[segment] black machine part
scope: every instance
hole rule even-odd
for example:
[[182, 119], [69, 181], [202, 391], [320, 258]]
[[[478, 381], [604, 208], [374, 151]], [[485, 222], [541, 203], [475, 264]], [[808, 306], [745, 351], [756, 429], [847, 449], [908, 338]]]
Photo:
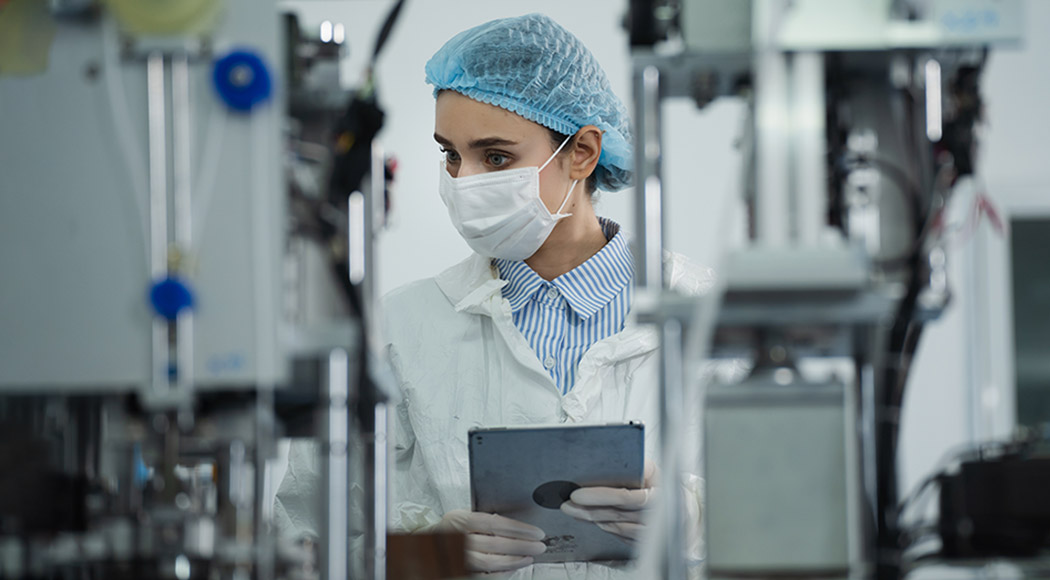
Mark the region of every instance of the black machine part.
[[942, 540], [942, 555], [947, 558], [1004, 557], [1031, 557], [1050, 547], [1050, 456], [1028, 457], [1015, 455], [987, 460], [978, 460], [961, 463], [958, 473], [943, 476], [941, 480], [939, 532]]

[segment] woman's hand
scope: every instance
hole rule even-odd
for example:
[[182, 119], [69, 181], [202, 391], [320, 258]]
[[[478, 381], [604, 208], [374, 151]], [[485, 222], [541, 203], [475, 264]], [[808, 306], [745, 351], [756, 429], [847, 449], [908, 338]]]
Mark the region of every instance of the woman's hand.
[[658, 473], [654, 463], [647, 460], [645, 464], [642, 489], [633, 489], [602, 487], [583, 487], [576, 490], [570, 495], [570, 499], [561, 505], [561, 511], [579, 520], [593, 522], [601, 529], [617, 536], [630, 544], [636, 544], [645, 527], [643, 520], [655, 494]]
[[445, 514], [435, 528], [454, 531], [467, 534], [467, 565], [474, 572], [497, 572], [515, 570], [532, 564], [534, 556], [541, 554], [547, 549], [542, 542], [545, 536], [544, 532], [537, 527], [498, 515], [462, 510], [453, 510]]

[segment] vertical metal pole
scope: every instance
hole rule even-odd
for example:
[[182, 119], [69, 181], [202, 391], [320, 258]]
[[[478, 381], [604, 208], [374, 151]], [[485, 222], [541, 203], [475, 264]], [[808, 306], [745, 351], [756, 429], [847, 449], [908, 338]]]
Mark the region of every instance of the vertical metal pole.
[[346, 350], [336, 349], [330, 352], [327, 360], [325, 394], [327, 405], [324, 409], [323, 428], [322, 462], [323, 490], [318, 507], [321, 516], [323, 541], [319, 546], [319, 557], [322, 579], [327, 580], [347, 580], [349, 576], [348, 558], [349, 544], [349, 466], [348, 462], [350, 417], [349, 402], [349, 356]]
[[167, 244], [168, 240], [167, 223], [167, 137], [165, 65], [165, 56], [158, 51], [148, 55], [147, 70], [149, 153], [150, 185], [149, 189], [150, 211], [150, 254], [151, 275], [155, 277], [163, 276], [167, 269]]
[[372, 460], [373, 490], [372, 519], [370, 533], [374, 538], [372, 549], [374, 580], [386, 580], [386, 565], [385, 561], [386, 551], [387, 516], [387, 484], [388, 408], [386, 403], [378, 403], [375, 408], [375, 429]]
[[[147, 56], [147, 91], [149, 150], [150, 254], [150, 273], [153, 281], [164, 277], [167, 272], [168, 222], [167, 175], [167, 115], [165, 71], [165, 56], [158, 51]], [[157, 393], [168, 387], [168, 324], [156, 316], [152, 323], [152, 387]]]
[[787, 89], [788, 75], [786, 55], [777, 51], [768, 48], [755, 56], [754, 90], [755, 94], [756, 197], [755, 210], [758, 242], [767, 246], [777, 246], [786, 243], [790, 236], [789, 230], [791, 170], [789, 162], [789, 112], [786, 105], [789, 94]]
[[366, 208], [367, 204], [365, 195], [359, 191], [353, 191], [348, 198], [348, 274], [350, 282], [355, 286], [359, 286], [363, 284], [366, 278], [366, 269], [368, 265], [365, 240], [367, 236], [366, 230], [367, 214]]
[[660, 426], [662, 471], [664, 475], [660, 506], [664, 512], [667, 528], [661, 573], [664, 580], [686, 579], [686, 553], [685, 540], [687, 536], [683, 514], [681, 480], [682, 469], [679, 437], [681, 433], [682, 417], [684, 409], [684, 396], [683, 329], [680, 321], [674, 318], [667, 318], [662, 322], [661, 343], [661, 396], [660, 401], [661, 421]]
[[[190, 96], [188, 56], [184, 53], [172, 58], [172, 108], [174, 216], [174, 246], [185, 255], [192, 246], [192, 113]], [[178, 315], [176, 322], [176, 359], [178, 366], [177, 384], [187, 397], [194, 385], [194, 319], [192, 310], [186, 309]]]
[[[662, 297], [666, 286], [663, 262], [665, 240], [664, 219], [664, 190], [662, 184], [662, 112], [660, 71], [655, 65], [636, 68], [634, 77], [635, 119], [639, 146], [635, 150], [636, 178], [636, 201], [635, 284], [641, 294]], [[653, 518], [667, 525], [660, 567], [661, 578], [675, 580], [686, 577], [684, 523], [681, 492], [679, 486], [681, 463], [678, 451], [684, 386], [682, 322], [659, 312], [653, 313], [659, 317], [661, 329], [660, 410], [660, 462], [665, 484], [658, 508], [663, 512], [661, 518]]]
[[255, 568], [255, 580], [273, 580], [275, 576], [275, 536], [269, 532], [272, 518], [272, 507], [269, 503], [270, 470], [266, 468], [268, 461], [272, 456], [276, 445], [274, 429], [274, 392], [272, 386], [263, 384], [256, 393], [255, 418], [254, 473], [255, 477], [253, 503], [254, 542], [255, 550], [253, 557]]
[[941, 67], [936, 59], [930, 58], [926, 63], [924, 68], [925, 76], [926, 132], [929, 142], [934, 143], [941, 140], [943, 130], [942, 119], [942, 97], [941, 93], [942, 83]]
[[639, 146], [635, 148], [635, 177], [636, 197], [635, 220], [636, 238], [634, 247], [635, 257], [635, 284], [641, 293], [662, 291], [663, 287], [663, 254], [665, 238], [663, 217], [662, 156], [662, 134], [660, 72], [656, 66], [646, 65], [640, 69], [636, 68], [634, 82], [635, 120]]
[[878, 401], [877, 391], [878, 387], [874, 362], [867, 353], [871, 353], [875, 345], [884, 342], [881, 332], [871, 331], [863, 335], [862, 347], [858, 349], [855, 356], [856, 374], [859, 384], [861, 433], [860, 438], [860, 468], [862, 477], [863, 501], [864, 512], [862, 520], [863, 524], [858, 531], [864, 549], [861, 553], [862, 562], [870, 562], [877, 557], [878, 549], [874, 548], [877, 534], [878, 486], [877, 471], [878, 467], [875, 444], [878, 425], [877, 409]]
[[793, 185], [795, 206], [795, 215], [790, 227], [793, 240], [804, 246], [816, 246], [827, 222], [827, 152], [825, 128], [826, 120], [824, 56], [817, 52], [799, 52], [793, 56], [791, 76], [792, 124]]

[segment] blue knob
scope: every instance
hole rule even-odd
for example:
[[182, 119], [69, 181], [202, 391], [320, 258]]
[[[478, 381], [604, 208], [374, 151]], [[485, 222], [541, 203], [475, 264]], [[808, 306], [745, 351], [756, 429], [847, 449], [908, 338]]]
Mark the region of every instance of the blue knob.
[[193, 294], [186, 282], [176, 277], [170, 276], [162, 280], [155, 282], [150, 289], [149, 298], [155, 312], [160, 316], [170, 321], [174, 321], [180, 312], [193, 306], [194, 301]]
[[237, 111], [249, 112], [253, 106], [264, 101], [270, 97], [272, 91], [270, 74], [267, 67], [260, 56], [249, 50], [242, 49], [231, 52], [214, 63], [213, 81], [222, 100], [231, 108]]

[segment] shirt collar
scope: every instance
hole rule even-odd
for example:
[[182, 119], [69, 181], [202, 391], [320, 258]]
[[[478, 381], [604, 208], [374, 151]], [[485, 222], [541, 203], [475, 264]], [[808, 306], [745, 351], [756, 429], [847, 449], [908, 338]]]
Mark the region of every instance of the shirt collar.
[[500, 278], [507, 281], [507, 285], [502, 288], [502, 295], [510, 304], [512, 312], [518, 312], [546, 282], [523, 261], [514, 261], [494, 258], [493, 262], [499, 273]]
[[[633, 260], [626, 237], [616, 222], [603, 218], [598, 218], [608, 242], [596, 254], [572, 270], [552, 280], [549, 284], [558, 289], [574, 312], [582, 319], [588, 319], [600, 310], [630, 285], [633, 274]], [[494, 263], [501, 278], [508, 282], [502, 290], [503, 297], [507, 299], [513, 312], [518, 312], [539, 291], [545, 286], [546, 282], [524, 262], [495, 259]]]

